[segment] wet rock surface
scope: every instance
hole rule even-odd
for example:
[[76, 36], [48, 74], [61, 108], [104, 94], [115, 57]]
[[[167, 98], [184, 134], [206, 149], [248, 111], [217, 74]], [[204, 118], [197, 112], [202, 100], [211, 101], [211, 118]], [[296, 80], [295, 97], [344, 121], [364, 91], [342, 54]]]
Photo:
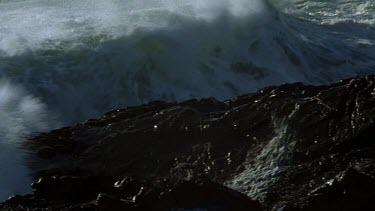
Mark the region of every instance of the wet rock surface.
[[298, 83], [266, 88], [252, 94], [241, 96], [222, 102], [212, 98], [180, 102], [156, 102], [109, 112], [102, 117], [33, 137], [24, 148], [36, 152], [30, 160], [30, 168], [34, 170], [36, 181], [33, 185], [33, 193], [26, 196], [15, 196], [0, 205], [1, 210], [174, 210], [189, 209], [224, 210], [374, 210], [375, 186], [375, 123], [375, 76], [349, 79], [332, 85], [322, 86], [311, 86]]

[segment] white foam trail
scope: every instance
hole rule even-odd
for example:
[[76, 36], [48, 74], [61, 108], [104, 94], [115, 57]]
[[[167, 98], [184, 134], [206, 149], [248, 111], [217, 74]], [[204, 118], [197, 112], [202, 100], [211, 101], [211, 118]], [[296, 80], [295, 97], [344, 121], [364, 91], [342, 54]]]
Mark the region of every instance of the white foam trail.
[[281, 123], [276, 126], [276, 135], [265, 145], [257, 156], [248, 162], [246, 169], [241, 173], [235, 176], [230, 180], [226, 182], [227, 186], [239, 191], [248, 195], [252, 198], [261, 200], [270, 190], [268, 189], [273, 182], [277, 181], [280, 175], [287, 167], [292, 161], [290, 157], [289, 148], [293, 143], [291, 138], [287, 131], [287, 124]]
[[321, 24], [333, 25], [333, 24], [349, 22], [370, 25], [374, 26], [375, 22], [375, 2], [372, 0], [354, 0], [350, 1], [346, 0], [333, 0], [329, 1], [315, 0], [310, 1], [302, 0], [279, 0], [274, 2], [277, 4], [283, 5], [284, 10], [289, 13], [292, 13], [299, 16], [303, 18], [310, 18], [310, 20], [318, 22]]
[[51, 116], [47, 116], [46, 109], [44, 105], [38, 100], [27, 94], [20, 88], [13, 86], [8, 82], [0, 81], [0, 165], [0, 202], [13, 194], [25, 194], [29, 192], [32, 179], [29, 170], [25, 164], [25, 153], [18, 148], [19, 144], [24, 140], [24, 136], [28, 135], [32, 132], [39, 131], [43, 131], [49, 129], [54, 126], [48, 123], [53, 121]]

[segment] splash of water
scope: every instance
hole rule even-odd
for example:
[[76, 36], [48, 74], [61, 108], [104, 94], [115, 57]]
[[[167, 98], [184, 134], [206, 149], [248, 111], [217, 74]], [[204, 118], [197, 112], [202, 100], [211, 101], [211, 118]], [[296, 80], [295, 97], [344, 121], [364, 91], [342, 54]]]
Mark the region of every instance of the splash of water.
[[[224, 98], [250, 91], [268, 84], [274, 84], [277, 78], [282, 78], [283, 82], [296, 80], [299, 76], [291, 74], [282, 74], [286, 69], [275, 70], [275, 75], [269, 74], [264, 66], [269, 62], [264, 59], [267, 47], [249, 55], [248, 49], [243, 47], [244, 43], [254, 43], [267, 36], [268, 22], [272, 22], [274, 14], [262, 0], [206, 1], [189, 1], [185, 0], [175, 1], [86, 1], [34, 1], [6, 4], [0, 13], [0, 17], [7, 17], [0, 27], [0, 55], [0, 74], [20, 83], [30, 90], [58, 112], [63, 114], [66, 122], [80, 120], [99, 115], [103, 111], [122, 106], [143, 103], [155, 99], [178, 100], [194, 97], [214, 96]], [[250, 17], [262, 15], [260, 21]], [[265, 40], [264, 45], [271, 45]]]
[[289, 82], [326, 83], [348, 77], [370, 73], [375, 66], [374, 43], [369, 37], [375, 35], [375, 31], [359, 32], [353, 35], [353, 31], [337, 33], [336, 29], [324, 28], [312, 22], [300, 21], [281, 13], [291, 5], [275, 7], [273, 1], [253, 0], [211, 0], [199, 1], [177, 0], [152, 0], [132, 1], [112, 0], [108, 1], [70, 0], [32, 0], [3, 3], [0, 12], [0, 76], [5, 76], [22, 85], [42, 100], [62, 116], [64, 122], [72, 122], [100, 115], [102, 112], [118, 107], [143, 103], [152, 100], [181, 100], [189, 98], [213, 96], [222, 99], [254, 91], [261, 87]]
[[26, 153], [22, 151], [17, 147], [24, 139], [26, 135], [36, 131], [44, 131], [56, 125], [51, 124], [54, 122], [52, 117], [47, 114], [45, 106], [37, 99], [28, 94], [20, 88], [12, 85], [8, 82], [0, 81], [0, 117], [1, 121], [0, 128], [0, 200], [4, 200], [12, 194], [24, 194], [29, 191], [32, 180], [29, 170], [25, 165], [25, 160]]

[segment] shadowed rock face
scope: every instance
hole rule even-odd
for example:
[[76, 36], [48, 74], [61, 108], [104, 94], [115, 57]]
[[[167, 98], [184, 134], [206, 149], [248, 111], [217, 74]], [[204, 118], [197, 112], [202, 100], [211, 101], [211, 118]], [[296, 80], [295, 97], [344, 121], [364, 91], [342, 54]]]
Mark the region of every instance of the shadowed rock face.
[[[130, 210], [151, 209], [168, 210], [181, 208], [215, 210], [375, 210], [371, 199], [375, 198], [375, 123], [375, 76], [363, 78], [354, 78], [328, 86], [309, 86], [298, 83], [266, 88], [255, 93], [220, 102], [213, 98], [180, 102], [156, 102], [109, 112], [102, 117], [33, 137], [25, 147], [37, 153], [30, 163], [30, 167], [41, 179], [33, 185], [34, 193], [24, 197], [15, 197], [2, 204], [0, 208], [11, 210], [18, 206], [20, 210], [26, 209], [85, 210]], [[247, 197], [259, 200], [262, 204]]]

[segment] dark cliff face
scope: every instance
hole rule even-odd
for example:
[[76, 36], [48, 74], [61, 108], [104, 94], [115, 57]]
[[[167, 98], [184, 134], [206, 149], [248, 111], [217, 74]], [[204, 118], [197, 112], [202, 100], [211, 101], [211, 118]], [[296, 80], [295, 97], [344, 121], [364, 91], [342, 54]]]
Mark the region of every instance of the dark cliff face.
[[[191, 100], [179, 103], [171, 102], [153, 102], [148, 104], [109, 112], [102, 117], [33, 137], [25, 147], [36, 152], [36, 158], [31, 159], [30, 166], [40, 180], [33, 185], [34, 193], [24, 197], [15, 197], [1, 205], [3, 209], [52, 208], [56, 210], [114, 210], [151, 209], [168, 210], [182, 208], [204, 208], [210, 210], [309, 210], [375, 210], [371, 199], [375, 198], [375, 123], [375, 76], [363, 78], [354, 78], [328, 86], [309, 86], [297, 83], [262, 89], [256, 93], [221, 102], [214, 99]], [[243, 194], [260, 201], [263, 206], [247, 197]]]

